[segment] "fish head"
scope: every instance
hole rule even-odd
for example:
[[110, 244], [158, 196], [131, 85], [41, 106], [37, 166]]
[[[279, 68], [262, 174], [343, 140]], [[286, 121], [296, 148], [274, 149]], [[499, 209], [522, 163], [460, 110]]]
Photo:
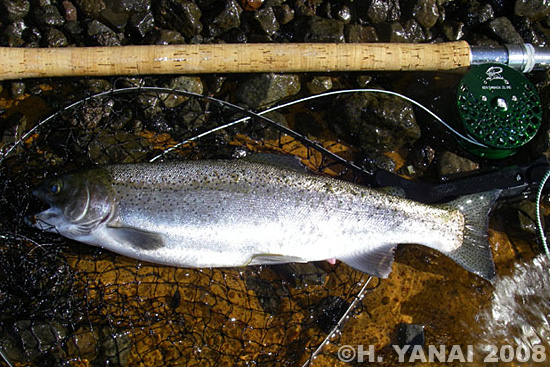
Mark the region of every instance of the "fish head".
[[33, 194], [45, 203], [49, 205], [48, 209], [35, 215], [31, 224], [40, 229], [51, 232], [57, 232], [69, 238], [74, 238], [88, 234], [113, 214], [115, 206], [114, 191], [111, 184], [109, 173], [103, 169], [95, 169], [86, 171], [78, 172], [47, 179], [33, 190]]

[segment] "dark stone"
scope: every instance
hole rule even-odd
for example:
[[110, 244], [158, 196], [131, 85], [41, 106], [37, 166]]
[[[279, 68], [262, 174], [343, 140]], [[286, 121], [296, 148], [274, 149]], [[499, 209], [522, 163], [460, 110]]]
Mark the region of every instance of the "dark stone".
[[324, 128], [316, 119], [313, 115], [304, 112], [300, 112], [295, 115], [294, 129], [299, 133], [306, 136], [310, 135], [313, 136], [318, 136], [323, 132]]
[[252, 275], [245, 278], [247, 289], [253, 291], [257, 298], [258, 302], [264, 311], [269, 314], [274, 315], [278, 314], [281, 308], [284, 292], [282, 288], [275, 283], [261, 278], [257, 275]]
[[25, 42], [22, 37], [23, 37], [23, 33], [26, 28], [25, 22], [23, 20], [19, 20], [9, 24], [4, 30], [1, 35], [3, 44], [10, 47], [18, 47], [22, 46]]
[[97, 18], [100, 12], [104, 10], [106, 6], [103, 0], [74, 0], [74, 3], [79, 11], [82, 12], [85, 17], [95, 19]]
[[64, 17], [66, 21], [68, 21], [72, 22], [77, 21], [78, 17], [77, 10], [73, 3], [67, 0], [62, 1], [62, 5], [64, 9]]
[[16, 99], [22, 96], [25, 92], [25, 84], [26, 83], [17, 81], [18, 82], [13, 82], [12, 81], [10, 90], [12, 97]]
[[327, 296], [319, 301], [316, 310], [314, 310], [316, 323], [321, 330], [326, 334], [330, 333], [338, 324], [338, 323], [342, 317], [346, 312], [350, 306], [348, 302], [343, 299], [339, 297], [333, 296]]
[[149, 44], [165, 45], [172, 44], [185, 44], [185, 39], [179, 32], [171, 30], [161, 29], [153, 29], [147, 36], [145, 42]]
[[38, 25], [45, 26], [60, 26], [65, 23], [65, 19], [61, 15], [56, 7], [52, 5], [46, 5], [44, 6], [38, 7], [33, 10], [33, 15], [34, 19]]
[[481, 3], [477, 1], [472, 0], [466, 8], [465, 6], [459, 15], [460, 19], [469, 27], [478, 25], [486, 22], [494, 18], [494, 11], [491, 5], [487, 3]]
[[128, 24], [130, 31], [138, 35], [143, 39], [154, 27], [154, 18], [152, 12], [147, 12], [143, 13], [133, 13], [130, 17]]
[[300, 0], [295, 0], [294, 7], [295, 10], [297, 15], [300, 16], [308, 17], [315, 16], [317, 7], [319, 6], [321, 2], [320, 1]]
[[30, 11], [30, 2], [27, 0], [2, 0], [0, 3], [0, 9], [2, 9], [2, 18], [6, 20], [7, 22], [11, 22], [23, 19]]
[[32, 27], [24, 30], [23, 34], [23, 38], [27, 43], [28, 44], [38, 43], [40, 42], [42, 38], [42, 34], [40, 30], [36, 27]]
[[67, 39], [63, 32], [55, 28], [48, 27], [43, 31], [42, 36], [42, 47], [67, 47], [68, 43]]
[[457, 21], [445, 21], [442, 25], [442, 31], [447, 40], [452, 41], [456, 41], [462, 39], [464, 36], [464, 28], [465, 26], [463, 22]]
[[317, 42], [340, 43], [345, 42], [344, 31], [344, 24], [342, 21], [317, 17], [312, 17], [308, 22], [308, 26], [306, 31], [305, 40], [307, 42]]
[[429, 146], [423, 145], [419, 146], [414, 146], [410, 153], [409, 158], [412, 164], [416, 169], [420, 171], [424, 171], [430, 166], [433, 161], [435, 157], [435, 150]]
[[144, 160], [143, 159], [146, 154], [144, 150], [148, 143], [146, 139], [132, 133], [121, 131], [114, 132], [110, 131], [102, 131], [99, 135], [95, 137], [87, 147], [88, 156], [91, 162], [98, 165], [107, 164], [115, 162], [120, 163], [131, 163]]
[[67, 21], [63, 27], [63, 30], [66, 36], [73, 37], [79, 35], [83, 33], [83, 30], [80, 25], [80, 22], [74, 21]]
[[154, 3], [154, 12], [156, 21], [164, 28], [176, 30], [186, 37], [192, 37], [199, 34], [202, 30], [203, 26], [200, 20], [202, 13], [199, 7], [194, 2], [187, 0], [161, 0]]
[[287, 4], [284, 4], [279, 7], [274, 7], [275, 14], [279, 23], [284, 25], [292, 21], [294, 18], [295, 13], [293, 9]]
[[[254, 11], [260, 9], [264, 2], [264, 0], [241, 0], [240, 3], [242, 7], [245, 11]], [[266, 6], [270, 7], [279, 4], [269, 4]]]
[[117, 32], [122, 32], [125, 28], [127, 23], [130, 16], [129, 13], [123, 10], [113, 9], [112, 7], [108, 7], [99, 13], [98, 20], [107, 25], [113, 30]]
[[333, 18], [341, 21], [345, 24], [347, 24], [351, 22], [352, 16], [351, 9], [346, 5], [336, 5], [332, 10], [332, 14]]
[[401, 23], [397, 22], [390, 23], [385, 23], [379, 26], [379, 35], [381, 40], [386, 42], [397, 43], [405, 43], [409, 42], [409, 35]]
[[413, 17], [417, 20], [420, 25], [424, 27], [429, 28], [433, 27], [436, 23], [440, 15], [438, 7], [436, 0], [418, 0], [414, 5], [412, 11]]
[[241, 25], [241, 21], [240, 16], [243, 10], [238, 3], [234, 0], [228, 0], [225, 5], [224, 10], [213, 19], [213, 24], [218, 27], [223, 31], [227, 31], [231, 29], [239, 27]]
[[[396, 21], [401, 18], [401, 12], [400, 5], [398, 0], [373, 0], [359, 5], [359, 12], [367, 15], [367, 19], [373, 24], [377, 24]], [[366, 9], [364, 9], [364, 4], [368, 4]]]
[[488, 26], [491, 31], [505, 43], [516, 44], [520, 44], [524, 42], [522, 38], [519, 33], [518, 33], [509, 19], [505, 17], [496, 18], [488, 23]]
[[378, 42], [378, 37], [376, 31], [374, 27], [367, 26], [363, 26], [356, 24], [347, 24], [344, 31], [346, 42], [351, 43], [357, 43]]
[[420, 138], [421, 132], [419, 126], [417, 125], [412, 105], [408, 102], [398, 97], [376, 93], [358, 93], [339, 99], [335, 102], [331, 113], [332, 129], [341, 137], [348, 141], [357, 145], [364, 151], [379, 151], [396, 150], [400, 148], [410, 146]]
[[105, 358], [105, 365], [110, 366], [126, 366], [128, 363], [128, 359], [132, 345], [132, 340], [128, 332], [113, 330], [113, 328], [105, 327], [100, 331], [100, 347]]
[[550, 3], [545, 0], [516, 0], [514, 10], [515, 15], [520, 17], [524, 16], [528, 18], [532, 21], [538, 21], [542, 20], [550, 14]]
[[[412, 324], [405, 324], [403, 323], [398, 325], [397, 334], [397, 342], [400, 347], [403, 348], [406, 346], [412, 347], [417, 346], [423, 347], [425, 343], [424, 329], [424, 325]], [[413, 350], [410, 347], [409, 350]]]
[[319, 94], [331, 90], [333, 86], [332, 79], [330, 76], [316, 76], [310, 81], [306, 83], [308, 91], [312, 94]]
[[439, 175], [441, 180], [447, 180], [452, 178], [461, 176], [465, 173], [475, 170], [479, 168], [478, 164], [466, 158], [457, 155], [449, 151], [445, 151], [437, 155], [437, 162]]
[[403, 27], [405, 38], [407, 42], [416, 43], [420, 43], [425, 41], [426, 37], [422, 28], [417, 21], [413, 19], [410, 19], [404, 22]]
[[120, 46], [121, 42], [114, 31], [104, 24], [96, 20], [94, 20], [88, 24], [87, 33], [91, 38], [96, 45], [101, 46]]
[[298, 76], [286, 74], [261, 74], [254, 75], [239, 84], [236, 93], [236, 98], [245, 103], [251, 108], [255, 109], [261, 106], [267, 106], [286, 98], [297, 94], [300, 90], [301, 84]]
[[254, 17], [263, 31], [267, 34], [271, 36], [275, 34], [279, 30], [280, 26], [276, 18], [275, 12], [272, 7], [265, 7], [255, 12]]

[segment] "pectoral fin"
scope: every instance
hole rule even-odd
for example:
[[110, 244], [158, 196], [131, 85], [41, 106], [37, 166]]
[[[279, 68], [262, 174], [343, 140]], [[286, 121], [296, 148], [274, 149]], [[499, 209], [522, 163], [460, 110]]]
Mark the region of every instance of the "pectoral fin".
[[355, 269], [380, 278], [387, 278], [392, 269], [392, 265], [394, 258], [394, 252], [397, 245], [395, 244], [390, 244], [381, 246], [375, 249], [352, 255], [345, 257], [339, 257], [338, 259]]
[[164, 246], [163, 239], [159, 234], [145, 231], [130, 227], [107, 227], [107, 234], [116, 241], [122, 244], [126, 244], [137, 249], [148, 250], [154, 250]]
[[258, 254], [253, 256], [245, 266], [252, 265], [263, 265], [278, 264], [298, 262], [306, 262], [308, 261], [300, 257], [288, 256], [281, 255], [275, 254]]

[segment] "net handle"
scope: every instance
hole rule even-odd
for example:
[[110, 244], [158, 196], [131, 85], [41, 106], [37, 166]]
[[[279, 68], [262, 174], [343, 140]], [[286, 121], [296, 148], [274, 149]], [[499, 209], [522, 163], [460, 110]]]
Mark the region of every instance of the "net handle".
[[465, 41], [444, 43], [426, 44], [386, 43], [340, 43], [238, 44], [147, 45], [110, 47], [25, 48], [0, 48], [0, 80], [4, 80], [37, 77], [137, 75], [152, 74], [248, 73], [267, 72], [312, 72], [367, 71], [432, 70], [452, 70], [470, 66], [470, 48]]

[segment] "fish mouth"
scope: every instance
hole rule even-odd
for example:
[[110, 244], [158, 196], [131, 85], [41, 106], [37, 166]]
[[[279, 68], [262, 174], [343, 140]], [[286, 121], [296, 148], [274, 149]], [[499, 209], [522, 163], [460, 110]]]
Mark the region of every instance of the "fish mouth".
[[29, 215], [24, 218], [25, 223], [33, 227], [44, 231], [51, 232], [56, 232], [57, 230], [55, 225], [50, 222], [58, 214], [50, 208], [34, 215]]

